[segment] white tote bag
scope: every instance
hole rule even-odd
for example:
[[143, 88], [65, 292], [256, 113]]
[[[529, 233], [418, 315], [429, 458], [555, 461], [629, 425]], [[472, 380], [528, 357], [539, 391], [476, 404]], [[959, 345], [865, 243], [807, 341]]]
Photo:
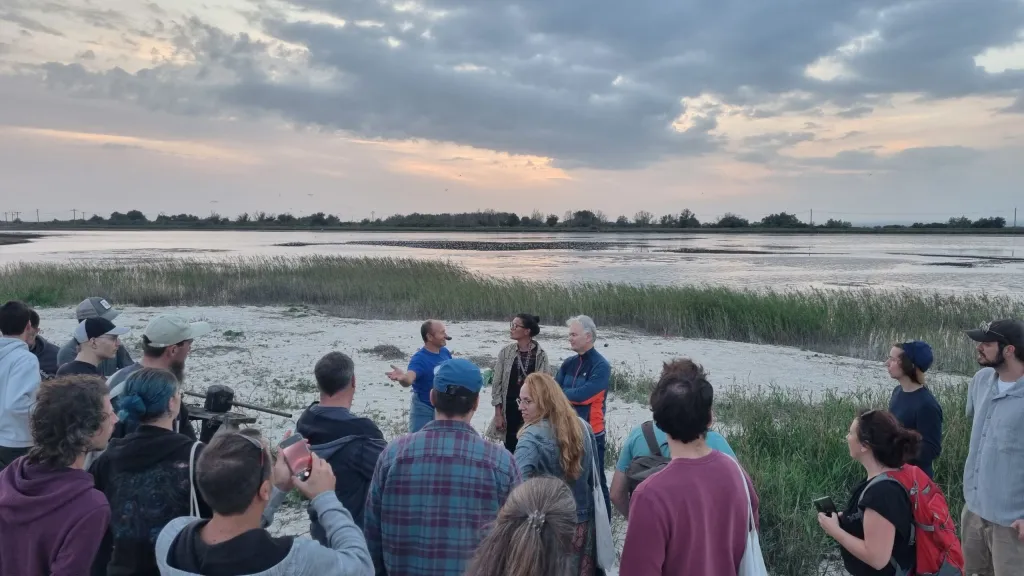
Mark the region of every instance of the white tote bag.
[[734, 459], [736, 466], [739, 471], [746, 496], [748, 507], [748, 531], [746, 541], [746, 547], [737, 572], [738, 576], [769, 576], [759, 542], [759, 537], [754, 520], [752, 506], [752, 502], [746, 477], [738, 461]]
[[195, 480], [195, 474], [194, 470], [196, 449], [200, 443], [198, 441], [193, 444], [190, 452], [189, 471], [190, 495], [190, 517], [200, 517], [198, 502], [196, 493]]
[[[594, 515], [596, 540], [595, 544], [598, 567], [607, 572], [611, 569], [615, 561], [616, 551], [610, 523], [599, 475], [601, 471], [597, 464], [595, 451], [592, 455], [592, 477], [594, 481], [593, 498], [595, 511]], [[589, 443], [589, 428], [584, 426], [585, 437]], [[594, 444], [590, 445], [596, 448]]]

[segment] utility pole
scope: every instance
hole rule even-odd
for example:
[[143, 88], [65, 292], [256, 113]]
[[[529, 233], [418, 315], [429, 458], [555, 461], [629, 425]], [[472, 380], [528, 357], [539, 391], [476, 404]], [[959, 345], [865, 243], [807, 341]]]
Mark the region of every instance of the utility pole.
[[813, 209], [811, 209], [810, 212], [810, 225], [813, 229], [814, 224], [813, 213]]
[[1014, 228], [1018, 227], [1017, 226], [1017, 209], [1015, 206], [1014, 213]]
[[72, 209], [73, 213], [73, 221], [77, 221], [77, 209]]
[[40, 221], [39, 213], [39, 209], [36, 209], [37, 221], [38, 224]]

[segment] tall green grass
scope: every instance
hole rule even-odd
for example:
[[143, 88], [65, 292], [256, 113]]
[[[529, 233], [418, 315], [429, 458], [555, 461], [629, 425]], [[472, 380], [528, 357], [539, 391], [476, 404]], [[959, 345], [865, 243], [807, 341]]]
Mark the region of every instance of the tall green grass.
[[[767, 565], [775, 575], [798, 576], [818, 575], [825, 564], [837, 558], [838, 546], [818, 525], [812, 499], [831, 496], [841, 510], [845, 508], [852, 488], [866, 477], [863, 468], [849, 457], [845, 436], [858, 408], [888, 408], [888, 393], [884, 391], [837, 394], [831, 392], [815, 403], [796, 393], [776, 390], [727, 391], [716, 400], [716, 417], [726, 426], [728, 441], [753, 480], [760, 499], [760, 534]], [[935, 479], [944, 491], [957, 524], [963, 504], [962, 473], [968, 450], [971, 424], [965, 415], [966, 379], [962, 383], [932, 387], [944, 411], [943, 451], [935, 464]]]
[[102, 295], [119, 304], [146, 306], [183, 305], [271, 305], [308, 304], [339, 314], [372, 318], [413, 318], [436, 317], [454, 320], [500, 320], [523, 310], [540, 315], [545, 322], [558, 322], [579, 312], [591, 315], [599, 326], [629, 327], [656, 334], [796, 346], [822, 352], [880, 360], [895, 340], [925, 338], [936, 350], [936, 370], [968, 372], [974, 369], [972, 350], [962, 331], [995, 317], [1024, 316], [1024, 303], [1004, 297], [935, 295], [917, 292], [844, 291], [764, 292], [700, 286], [671, 287], [600, 283], [562, 284], [481, 277], [448, 262], [404, 259], [319, 257], [289, 258], [243, 258], [222, 262], [171, 260], [135, 264], [120, 262], [105, 266], [94, 263], [44, 263], [10, 264], [0, 268], [0, 299], [19, 298], [38, 306], [71, 305], [90, 295]]

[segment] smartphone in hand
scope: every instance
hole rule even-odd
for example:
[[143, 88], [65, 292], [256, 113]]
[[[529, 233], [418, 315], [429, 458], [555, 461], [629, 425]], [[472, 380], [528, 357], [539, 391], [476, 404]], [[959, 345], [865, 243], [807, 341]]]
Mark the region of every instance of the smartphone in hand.
[[828, 496], [816, 499], [812, 502], [816, 509], [820, 512], [830, 516], [838, 513], [832, 499]]
[[304, 481], [308, 479], [312, 464], [312, 454], [304, 438], [301, 434], [295, 433], [282, 441], [279, 445], [280, 454], [288, 466], [291, 473], [297, 477]]

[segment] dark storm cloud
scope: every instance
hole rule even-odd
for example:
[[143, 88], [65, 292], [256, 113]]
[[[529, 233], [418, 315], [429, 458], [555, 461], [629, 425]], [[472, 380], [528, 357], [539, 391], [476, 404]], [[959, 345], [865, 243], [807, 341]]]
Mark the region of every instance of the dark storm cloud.
[[[766, 3], [738, 0], [685, 2], [585, 0], [424, 0], [418, 4], [371, 0], [291, 0], [292, 10], [266, 10], [247, 14], [270, 36], [308, 50], [301, 58], [243, 35], [234, 36], [192, 19], [173, 34], [175, 47], [196, 62], [179, 69], [166, 64], [131, 75], [118, 69], [96, 72], [54, 62], [46, 66], [48, 83], [86, 95], [125, 99], [152, 108], [190, 114], [246, 112], [253, 115], [276, 114], [303, 126], [342, 130], [367, 138], [439, 140], [497, 150], [554, 157], [560, 166], [639, 167], [670, 157], [708, 153], [723, 146], [722, 136], [711, 135], [723, 110], [717, 105], [687, 108], [682, 99], [709, 95], [754, 120], [788, 114], [823, 117], [827, 108], [838, 107], [841, 118], [861, 118], [899, 93], [917, 93], [929, 98], [1006, 94], [1024, 86], [1024, 73], [1012, 70], [993, 75], [974, 64], [974, 57], [989, 48], [1012, 44], [1024, 26], [1024, 3], [1017, 0], [868, 0], [860, 1], [782, 0]], [[745, 159], [774, 158], [779, 150], [798, 142], [768, 140], [742, 143]], [[825, 58], [849, 73], [828, 82], [806, 76], [806, 67]], [[316, 22], [316, 11], [347, 21], [345, 27]], [[683, 133], [672, 126], [682, 116]], [[1006, 111], [1024, 107], [1020, 100]]]

